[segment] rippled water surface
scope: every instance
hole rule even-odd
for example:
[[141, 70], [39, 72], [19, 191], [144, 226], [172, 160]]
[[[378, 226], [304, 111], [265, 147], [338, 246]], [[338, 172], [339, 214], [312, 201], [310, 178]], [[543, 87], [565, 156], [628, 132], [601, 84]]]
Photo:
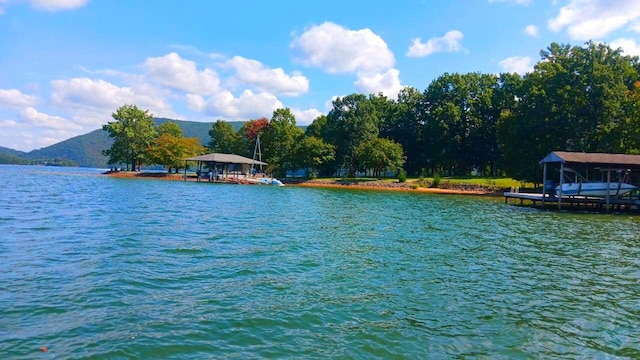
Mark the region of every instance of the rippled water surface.
[[173, 181], [108, 178], [98, 170], [0, 165], [0, 359], [153, 358], [380, 358], [436, 359], [456, 357], [519, 358], [640, 358], [640, 218], [626, 215], [595, 215], [542, 212], [504, 205], [501, 199], [306, 188], [227, 185]]

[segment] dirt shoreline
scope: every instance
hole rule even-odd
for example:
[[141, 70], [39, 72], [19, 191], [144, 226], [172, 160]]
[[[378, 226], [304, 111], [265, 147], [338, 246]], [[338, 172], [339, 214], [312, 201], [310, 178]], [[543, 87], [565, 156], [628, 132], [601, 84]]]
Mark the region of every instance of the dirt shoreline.
[[[501, 196], [503, 191], [493, 191], [485, 189], [428, 188], [422, 187], [416, 187], [409, 183], [402, 183], [396, 182], [392, 183], [372, 181], [360, 182], [330, 181], [319, 179], [298, 181], [286, 179], [283, 181], [287, 186], [317, 188], [340, 189], [349, 189], [375, 191], [388, 191], [441, 194], [456, 195], [489, 196]], [[183, 173], [175, 173], [171, 174], [163, 173], [139, 172], [124, 171], [114, 172], [108, 171], [103, 174], [113, 177], [124, 178], [142, 178], [162, 180], [181, 181], [185, 181]], [[188, 176], [186, 180], [195, 182], [197, 178]], [[205, 179], [200, 181], [208, 182]]]
[[[404, 192], [427, 193], [438, 194], [461, 195], [486, 196], [495, 196], [497, 194], [495, 191], [481, 190], [445, 189], [443, 188], [430, 188], [420, 187], [414, 188], [409, 185], [407, 186], [388, 186], [389, 183], [385, 183], [369, 184], [365, 185], [356, 183], [354, 184], [347, 184], [331, 182], [321, 182], [307, 181], [299, 183], [285, 184], [288, 186], [308, 187], [317, 188], [327, 188], [350, 189], [376, 191], [389, 191]], [[393, 184], [400, 184], [398, 183], [390, 183]], [[501, 195], [502, 192], [498, 193]]]

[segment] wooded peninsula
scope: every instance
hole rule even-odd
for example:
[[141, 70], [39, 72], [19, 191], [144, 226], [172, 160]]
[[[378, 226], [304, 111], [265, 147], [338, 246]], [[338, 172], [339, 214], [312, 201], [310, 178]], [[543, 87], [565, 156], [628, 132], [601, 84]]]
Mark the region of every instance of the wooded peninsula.
[[581, 47], [553, 43], [540, 53], [541, 58], [532, 71], [523, 76], [516, 74], [446, 73], [437, 78], [423, 91], [409, 87], [402, 89], [395, 100], [380, 94], [353, 94], [335, 99], [330, 112], [317, 118], [304, 130], [297, 126], [295, 118], [289, 109], [276, 109], [270, 118], [248, 120], [237, 132], [227, 121], [217, 120], [209, 131], [210, 141], [204, 148], [196, 138], [183, 138], [180, 127], [169, 122], [156, 127], [150, 114], [134, 105], [124, 105], [113, 114], [114, 121], [102, 126], [114, 140], [112, 147], [104, 151], [112, 165], [123, 164], [132, 169], [148, 164], [162, 164], [170, 171], [184, 166], [182, 159], [207, 152], [232, 153], [249, 157], [253, 156], [256, 139], [260, 137], [263, 161], [269, 163], [269, 171], [276, 176], [283, 176], [287, 170], [308, 169], [308, 176], [354, 176], [358, 174], [379, 177], [389, 172], [402, 176], [466, 175], [473, 171], [488, 176], [507, 176], [526, 181], [540, 181], [539, 160], [553, 150], [638, 154], [640, 150], [640, 65], [637, 57], [627, 56], [605, 44], [590, 42]]

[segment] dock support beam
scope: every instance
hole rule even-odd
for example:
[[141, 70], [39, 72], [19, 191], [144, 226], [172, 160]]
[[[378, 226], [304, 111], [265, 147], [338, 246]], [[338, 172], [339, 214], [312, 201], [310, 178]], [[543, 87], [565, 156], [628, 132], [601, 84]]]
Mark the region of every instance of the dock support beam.
[[561, 206], [562, 192], [564, 176], [564, 162], [561, 162], [560, 169], [560, 176], [558, 198], [558, 210], [561, 210]]
[[547, 174], [547, 163], [545, 162], [543, 166], [543, 178], [542, 195], [541, 206], [543, 210], [545, 206], [545, 204], [546, 186]]
[[611, 170], [609, 167], [607, 170], [607, 183], [606, 202], [606, 207], [607, 207], [606, 211], [609, 212], [610, 212], [610, 194], [611, 174]]

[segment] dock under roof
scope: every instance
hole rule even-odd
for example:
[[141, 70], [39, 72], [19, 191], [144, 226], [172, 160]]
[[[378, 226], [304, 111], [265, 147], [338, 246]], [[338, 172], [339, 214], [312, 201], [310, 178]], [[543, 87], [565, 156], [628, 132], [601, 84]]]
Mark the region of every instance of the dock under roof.
[[240, 164], [257, 165], [261, 165], [265, 166], [268, 164], [266, 163], [235, 154], [215, 153], [208, 154], [187, 158], [183, 160], [188, 161], [194, 161], [206, 163], [229, 164]]
[[636, 190], [622, 196], [613, 196], [608, 193], [605, 197], [574, 196], [566, 196], [562, 194], [562, 189], [558, 194], [554, 193], [555, 183], [547, 178], [547, 165], [559, 165], [559, 184], [561, 190], [564, 180], [563, 174], [567, 166], [576, 166], [601, 170], [606, 176], [607, 189], [611, 187], [612, 179], [612, 173], [637, 173], [640, 169], [640, 155], [615, 154], [611, 153], [593, 153], [558, 151], [553, 151], [539, 162], [543, 167], [543, 184], [541, 193], [530, 193], [508, 192], [504, 193], [506, 203], [508, 199], [519, 199], [521, 204], [525, 200], [533, 202], [534, 206], [539, 202], [544, 209], [546, 203], [557, 203], [558, 210], [562, 209], [563, 202], [573, 208], [574, 206], [584, 209], [592, 207], [609, 211], [613, 208], [621, 209], [623, 207], [630, 211], [638, 211], [640, 207], [640, 192]]
[[[242, 176], [246, 176], [250, 172], [250, 168], [256, 165], [261, 166], [267, 166], [267, 163], [242, 156], [234, 154], [218, 153], [211, 153], [203, 155], [187, 158], [185, 158], [185, 168], [184, 177], [186, 182], [187, 175], [188, 161], [197, 162], [197, 168], [196, 177], [197, 181], [200, 181], [200, 175], [203, 171], [203, 165], [208, 165], [209, 169], [213, 168], [217, 168], [218, 164], [222, 166], [224, 176], [226, 179], [231, 172], [235, 178], [238, 179]], [[213, 181], [213, 175], [211, 172], [209, 176], [209, 182]], [[215, 176], [218, 177], [217, 170]]]
[[553, 163], [578, 164], [594, 167], [607, 168], [611, 168], [620, 167], [632, 169], [640, 169], [640, 155], [615, 154], [603, 153], [587, 153], [579, 152], [553, 151], [538, 163], [542, 164]]

